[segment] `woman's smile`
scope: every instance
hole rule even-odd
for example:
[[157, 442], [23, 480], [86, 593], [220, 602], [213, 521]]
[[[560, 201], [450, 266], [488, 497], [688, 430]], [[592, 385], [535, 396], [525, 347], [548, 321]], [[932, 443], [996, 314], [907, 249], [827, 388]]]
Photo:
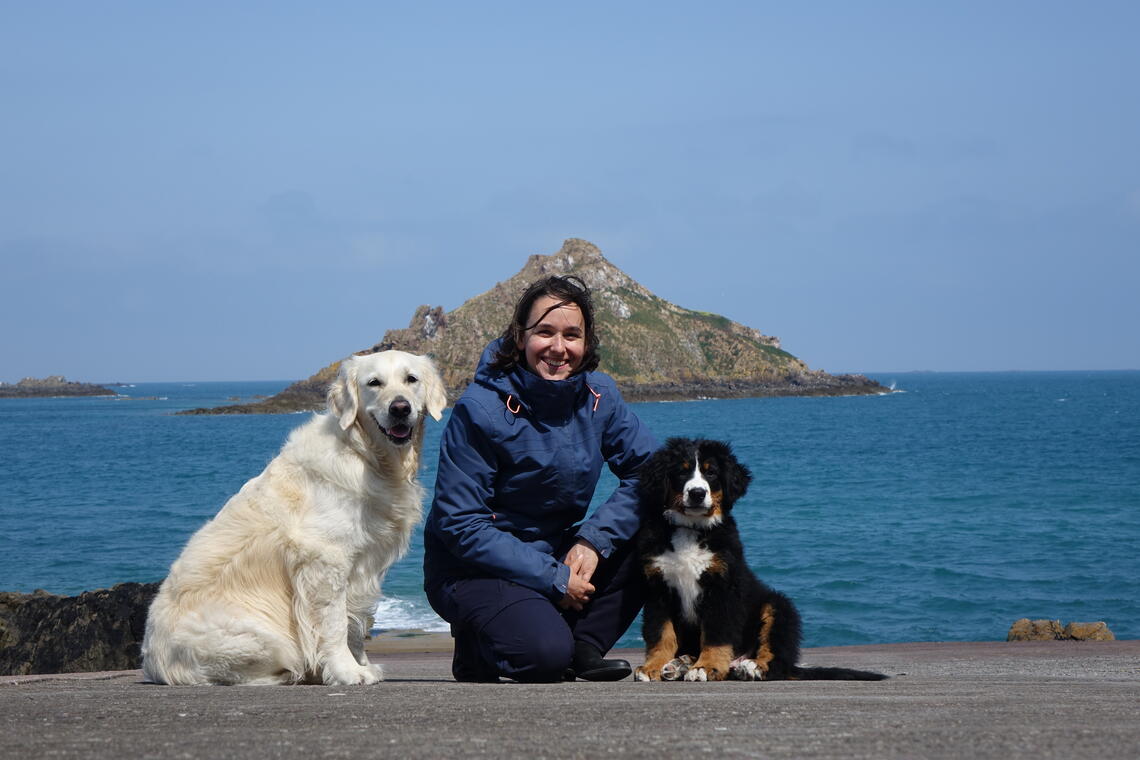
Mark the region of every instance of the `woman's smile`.
[[525, 352], [527, 366], [542, 378], [549, 380], [562, 380], [573, 374], [581, 364], [585, 350], [585, 322], [580, 308], [572, 302], [564, 302], [551, 296], [543, 296], [535, 301], [532, 307], [525, 336], [518, 347]]

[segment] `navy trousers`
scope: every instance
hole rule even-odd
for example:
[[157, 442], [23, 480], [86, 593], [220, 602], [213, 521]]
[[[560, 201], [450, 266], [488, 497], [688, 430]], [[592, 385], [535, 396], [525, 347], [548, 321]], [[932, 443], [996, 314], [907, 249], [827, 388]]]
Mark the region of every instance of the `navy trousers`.
[[563, 610], [548, 597], [534, 590], [495, 577], [478, 577], [446, 580], [426, 587], [428, 600], [437, 613], [451, 624], [455, 645], [452, 674], [460, 681], [496, 681], [500, 676], [523, 682], [559, 682], [571, 662], [576, 640], [588, 643], [604, 654], [616, 643], [636, 617], [643, 604], [644, 582], [637, 558], [635, 538], [601, 562], [591, 580], [596, 589], [584, 611]]

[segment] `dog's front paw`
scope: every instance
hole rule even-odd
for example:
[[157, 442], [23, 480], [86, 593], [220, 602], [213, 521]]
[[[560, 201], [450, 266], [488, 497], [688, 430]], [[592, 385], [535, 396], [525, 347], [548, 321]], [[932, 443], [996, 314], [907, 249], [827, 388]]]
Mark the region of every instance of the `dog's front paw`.
[[384, 680], [384, 676], [382, 666], [369, 664], [370, 665], [360, 666], [361, 678], [360, 684], [374, 684]]
[[643, 666], [638, 666], [634, 672], [634, 681], [643, 682], [657, 681], [661, 680], [661, 675], [660, 671], [651, 670]]
[[745, 657], [741, 657], [733, 661], [730, 665], [729, 676], [735, 680], [750, 681], [766, 680], [767, 674], [767, 668], [759, 663], [755, 660]]
[[684, 680], [689, 681], [721, 681], [726, 679], [727, 673], [720, 669], [713, 667], [702, 667], [694, 666], [685, 673]]
[[383, 672], [381, 667], [377, 665], [359, 665], [353, 660], [346, 662], [331, 663], [324, 668], [323, 675], [323, 684], [328, 685], [365, 685], [374, 684], [383, 680]]
[[661, 670], [661, 679], [671, 681], [681, 680], [684, 679], [695, 661], [691, 655], [684, 655], [674, 659], [664, 665]]

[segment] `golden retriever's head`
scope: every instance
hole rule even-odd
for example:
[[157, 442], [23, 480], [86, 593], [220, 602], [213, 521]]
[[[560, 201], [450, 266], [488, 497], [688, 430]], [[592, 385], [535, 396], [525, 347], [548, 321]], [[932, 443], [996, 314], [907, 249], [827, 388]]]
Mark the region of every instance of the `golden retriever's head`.
[[330, 386], [327, 397], [330, 413], [337, 417], [342, 431], [358, 423], [368, 437], [378, 442], [385, 439], [398, 446], [412, 442], [414, 433], [422, 426], [425, 412], [438, 421], [447, 402], [441, 377], [430, 359], [400, 351], [390, 350], [372, 354], [351, 357], [342, 362], [336, 379]]

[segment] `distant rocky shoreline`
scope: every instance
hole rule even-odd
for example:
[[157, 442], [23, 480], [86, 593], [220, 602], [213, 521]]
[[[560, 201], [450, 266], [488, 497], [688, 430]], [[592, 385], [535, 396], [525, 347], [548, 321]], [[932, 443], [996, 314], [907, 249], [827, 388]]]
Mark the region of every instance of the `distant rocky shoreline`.
[[809, 372], [791, 375], [775, 380], [745, 380], [678, 382], [636, 385], [621, 390], [627, 401], [641, 402], [770, 397], [827, 397], [861, 395], [876, 395], [889, 393], [890, 389], [860, 374], [832, 375], [820, 372]]
[[[663, 402], [764, 397], [827, 397], [887, 394], [890, 389], [860, 374], [831, 375], [823, 372], [795, 373], [775, 380], [700, 380], [641, 384], [618, 383], [623, 396], [629, 402]], [[275, 396], [258, 402], [178, 411], [179, 415], [258, 414], [281, 414], [324, 410], [327, 384], [315, 382], [311, 379], [289, 387]], [[449, 399], [453, 402], [463, 392], [464, 386], [449, 389]]]
[[[554, 255], [532, 255], [517, 274], [448, 312], [441, 306], [420, 305], [406, 328], [388, 329], [375, 345], [359, 354], [394, 349], [432, 356], [439, 368], [450, 398], [454, 401], [469, 384], [485, 345], [497, 336], [510, 317], [512, 304], [531, 282], [552, 273], [579, 276], [592, 290], [601, 345], [599, 349], [602, 370], [613, 378], [624, 396], [630, 401], [671, 401], [747, 397], [876, 395], [888, 393], [889, 389], [861, 375], [833, 375], [814, 369], [782, 348], [780, 339], [717, 314], [683, 308], [658, 297], [608, 261], [593, 243], [571, 238]], [[323, 409], [325, 391], [340, 366], [336, 361], [264, 402], [184, 411], [179, 414], [287, 413]]]
[[116, 396], [116, 392], [99, 385], [79, 382], [67, 381], [61, 374], [40, 379], [28, 377], [15, 384], [0, 382], [0, 398], [74, 397], [93, 396]]

